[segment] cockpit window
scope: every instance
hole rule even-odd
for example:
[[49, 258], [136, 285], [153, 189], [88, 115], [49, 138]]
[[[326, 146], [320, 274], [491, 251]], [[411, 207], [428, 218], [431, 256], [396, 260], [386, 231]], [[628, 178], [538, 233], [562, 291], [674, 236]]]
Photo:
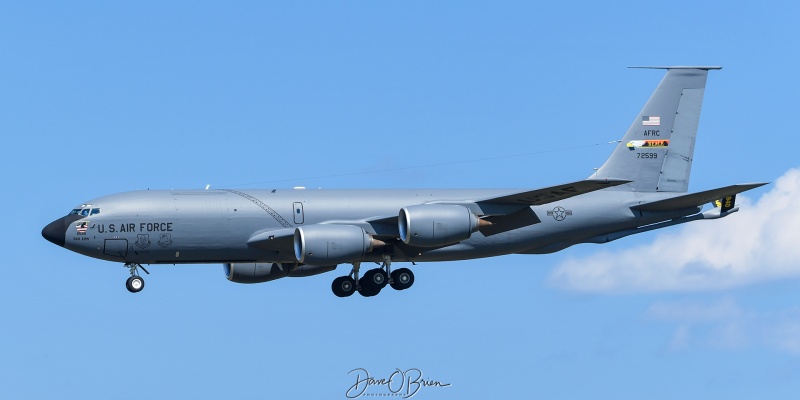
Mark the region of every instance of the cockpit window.
[[88, 205], [84, 208], [77, 208], [72, 210], [68, 215], [77, 215], [86, 216], [95, 215], [100, 213], [100, 208], [91, 208], [91, 205]]

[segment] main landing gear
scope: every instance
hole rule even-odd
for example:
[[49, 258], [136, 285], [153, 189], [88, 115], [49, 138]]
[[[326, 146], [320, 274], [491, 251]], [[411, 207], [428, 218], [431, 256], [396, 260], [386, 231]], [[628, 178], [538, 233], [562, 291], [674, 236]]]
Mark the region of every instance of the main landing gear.
[[363, 297], [371, 297], [377, 295], [388, 283], [394, 290], [404, 290], [412, 286], [414, 282], [414, 275], [412, 271], [406, 268], [402, 268], [392, 271], [391, 268], [391, 257], [385, 254], [383, 264], [378, 268], [372, 269], [366, 272], [363, 277], [359, 278], [360, 262], [353, 262], [353, 268], [349, 275], [339, 277], [334, 280], [332, 284], [332, 290], [335, 295], [339, 297], [347, 297], [358, 291]]
[[141, 268], [145, 273], [150, 274], [142, 265], [133, 263], [126, 263], [123, 267], [129, 268], [131, 276], [127, 279], [126, 283], [126, 287], [129, 292], [134, 293], [138, 293], [143, 289], [145, 284], [144, 279], [140, 276], [138, 272], [138, 268]]

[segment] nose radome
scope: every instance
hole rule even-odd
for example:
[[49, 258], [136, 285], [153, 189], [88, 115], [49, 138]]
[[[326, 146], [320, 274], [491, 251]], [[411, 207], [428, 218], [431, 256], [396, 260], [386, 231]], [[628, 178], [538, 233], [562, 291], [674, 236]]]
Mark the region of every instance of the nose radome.
[[79, 215], [68, 215], [52, 222], [43, 228], [42, 235], [45, 239], [53, 243], [62, 247], [65, 245], [65, 238], [66, 232], [70, 224], [75, 221], [83, 217]]

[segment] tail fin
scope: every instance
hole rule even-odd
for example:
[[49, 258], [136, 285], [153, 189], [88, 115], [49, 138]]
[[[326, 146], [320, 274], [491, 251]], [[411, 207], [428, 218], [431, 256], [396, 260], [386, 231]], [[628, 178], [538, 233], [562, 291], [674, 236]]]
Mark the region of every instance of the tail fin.
[[697, 130], [708, 71], [722, 68], [711, 66], [696, 66], [694, 67], [633, 67], [644, 68], [667, 69], [666, 74], [610, 157], [592, 178], [597, 179], [610, 178], [628, 180], [633, 182], [608, 189], [648, 192], [687, 192]]

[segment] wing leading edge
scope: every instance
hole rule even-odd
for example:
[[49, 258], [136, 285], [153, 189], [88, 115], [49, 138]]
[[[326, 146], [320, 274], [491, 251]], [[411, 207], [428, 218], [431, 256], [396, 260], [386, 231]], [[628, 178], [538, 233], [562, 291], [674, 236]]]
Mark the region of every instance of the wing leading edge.
[[560, 185], [528, 191], [515, 193], [499, 197], [484, 199], [476, 201], [477, 204], [499, 204], [508, 205], [531, 206], [542, 205], [603, 189], [610, 187], [621, 185], [632, 182], [628, 180], [612, 179], [589, 179]]

